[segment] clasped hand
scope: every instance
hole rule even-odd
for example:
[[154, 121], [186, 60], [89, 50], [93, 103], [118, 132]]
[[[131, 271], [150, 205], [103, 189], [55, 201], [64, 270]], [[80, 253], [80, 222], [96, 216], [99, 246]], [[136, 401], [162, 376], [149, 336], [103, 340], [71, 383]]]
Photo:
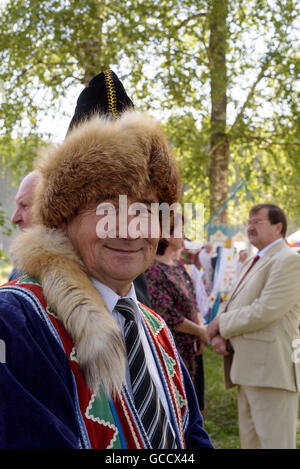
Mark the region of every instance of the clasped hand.
[[205, 349], [209, 342], [209, 338], [207, 332], [207, 326], [205, 326], [201, 324], [200, 326], [199, 324], [199, 333], [197, 336], [197, 348], [196, 355], [199, 355], [203, 353]]
[[211, 341], [211, 344], [213, 349], [217, 354], [225, 356], [229, 355], [229, 353], [227, 350], [226, 344], [226, 340], [220, 335], [219, 326], [219, 320], [220, 319], [216, 318], [208, 324], [207, 328], [207, 332], [208, 336]]

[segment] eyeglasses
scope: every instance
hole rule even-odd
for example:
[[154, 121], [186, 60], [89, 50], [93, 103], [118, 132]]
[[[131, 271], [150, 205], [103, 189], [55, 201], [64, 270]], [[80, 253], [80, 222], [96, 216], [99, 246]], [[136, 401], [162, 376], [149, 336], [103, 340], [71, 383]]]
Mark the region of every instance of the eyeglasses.
[[248, 220], [247, 222], [247, 226], [253, 225], [257, 226], [255, 225], [259, 225], [264, 223], [269, 220]]

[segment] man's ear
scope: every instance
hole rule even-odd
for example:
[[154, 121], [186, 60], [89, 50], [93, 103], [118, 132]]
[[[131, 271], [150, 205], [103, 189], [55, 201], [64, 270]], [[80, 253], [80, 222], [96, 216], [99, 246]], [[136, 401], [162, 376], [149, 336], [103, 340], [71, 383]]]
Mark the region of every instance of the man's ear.
[[276, 227], [277, 229], [278, 234], [281, 235], [283, 226], [282, 222], [278, 222]]

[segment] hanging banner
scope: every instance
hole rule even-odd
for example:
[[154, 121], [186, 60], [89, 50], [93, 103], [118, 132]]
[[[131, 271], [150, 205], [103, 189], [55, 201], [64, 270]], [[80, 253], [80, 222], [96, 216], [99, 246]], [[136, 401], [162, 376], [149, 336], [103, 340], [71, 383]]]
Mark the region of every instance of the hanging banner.
[[215, 289], [219, 292], [224, 294], [229, 293], [235, 280], [236, 276], [238, 258], [236, 248], [225, 248], [221, 247], [220, 252], [218, 255], [213, 289]]
[[225, 301], [228, 295], [231, 290], [236, 278], [237, 270], [238, 257], [237, 252], [235, 248], [230, 248], [218, 247], [217, 252], [217, 258], [215, 271], [214, 278], [213, 288], [211, 292], [209, 300], [210, 302], [211, 310], [209, 315], [206, 319], [206, 323], [210, 322], [217, 314], [220, 304]]

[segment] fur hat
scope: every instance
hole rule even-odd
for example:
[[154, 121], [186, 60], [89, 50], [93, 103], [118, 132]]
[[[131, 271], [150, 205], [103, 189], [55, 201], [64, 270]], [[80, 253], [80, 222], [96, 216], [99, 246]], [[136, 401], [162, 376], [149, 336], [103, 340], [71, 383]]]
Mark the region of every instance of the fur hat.
[[50, 228], [57, 228], [62, 222], [69, 221], [77, 212], [81, 208], [107, 194], [125, 194], [139, 198], [150, 189], [155, 191], [159, 201], [171, 204], [178, 201], [180, 193], [180, 180], [176, 162], [171, 153], [160, 125], [149, 117], [134, 111], [125, 111], [118, 120], [112, 120], [105, 117], [96, 116], [72, 130], [62, 144], [54, 146], [38, 160], [37, 167], [41, 175], [36, 189], [34, 202], [32, 210], [35, 222], [41, 223]]

